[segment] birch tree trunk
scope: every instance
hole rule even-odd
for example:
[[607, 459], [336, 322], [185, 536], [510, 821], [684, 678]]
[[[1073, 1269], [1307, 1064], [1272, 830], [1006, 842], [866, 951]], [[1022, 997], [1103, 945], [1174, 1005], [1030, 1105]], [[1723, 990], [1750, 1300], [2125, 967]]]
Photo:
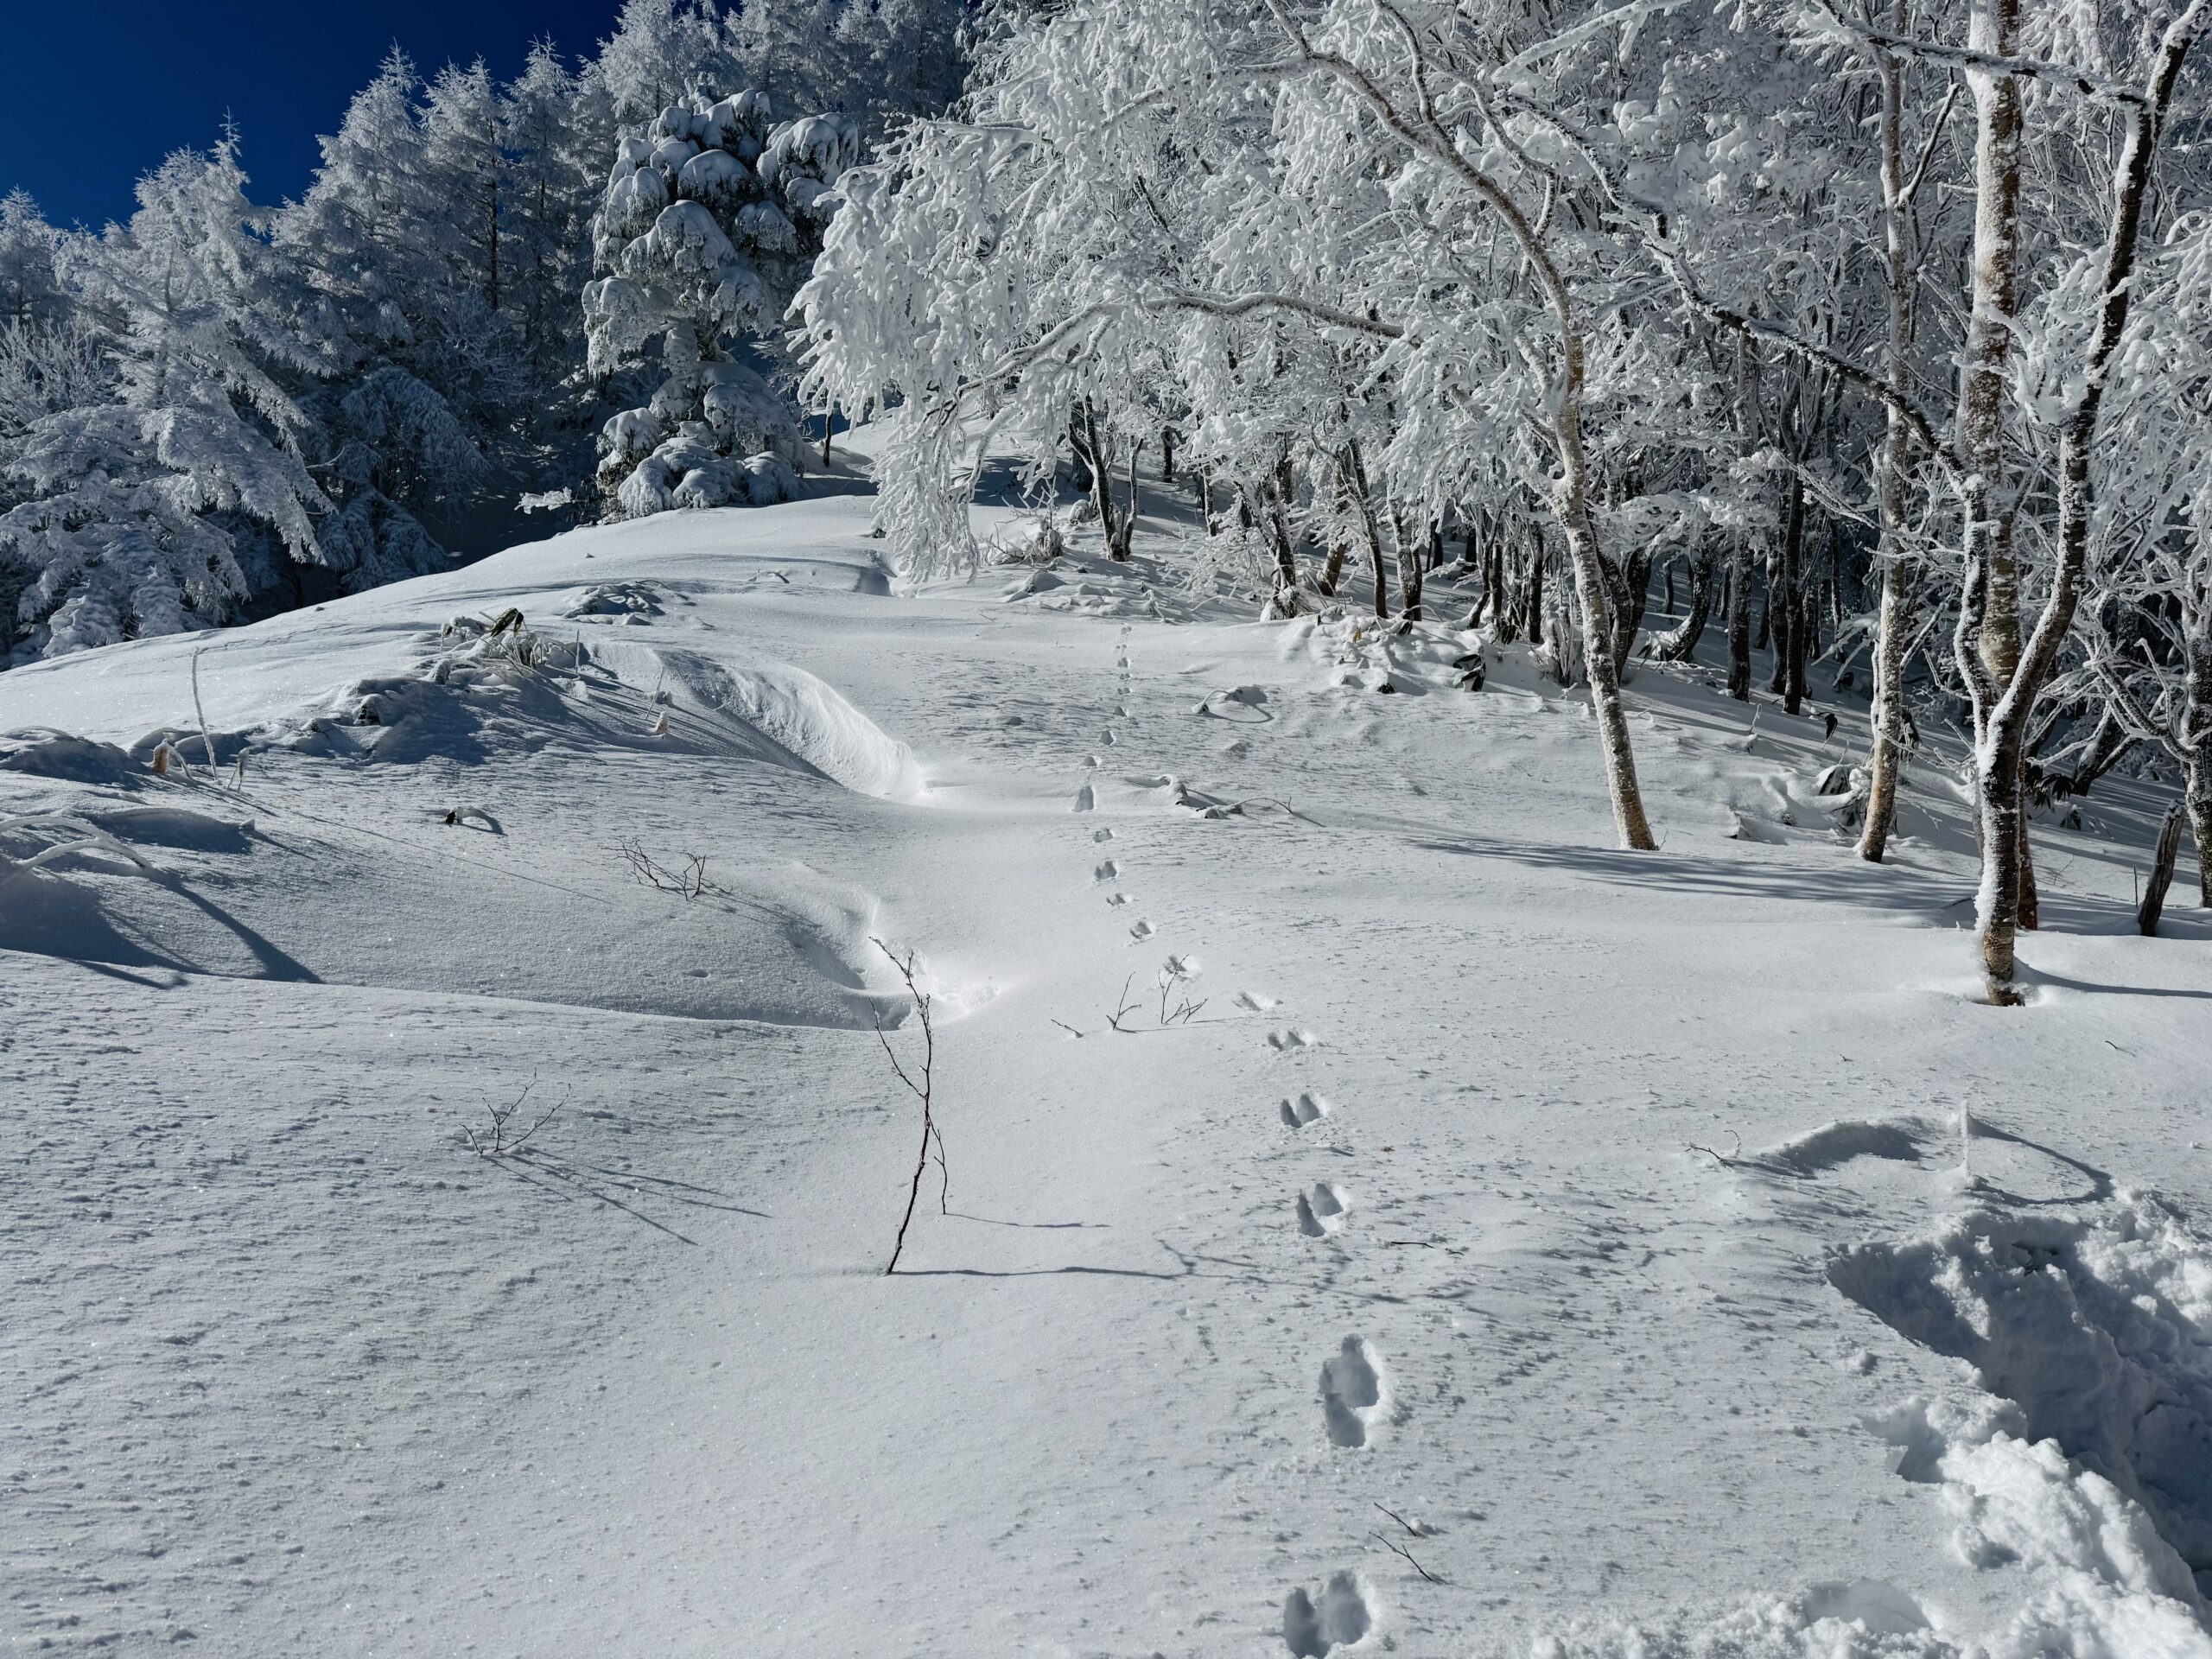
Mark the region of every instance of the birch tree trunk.
[[1748, 550], [1744, 533], [1739, 529], [1731, 532], [1729, 577], [1729, 652], [1728, 695], [1736, 700], [1749, 702], [1751, 694], [1751, 613]]
[[[1858, 853], [1866, 861], [1881, 862], [1893, 824], [1901, 765], [1905, 637], [1910, 625], [1911, 577], [1902, 542], [1910, 432], [1897, 401], [1885, 406], [1885, 430], [1878, 462], [1878, 537], [1877, 556], [1882, 581], [1873, 665], [1869, 798]], [[1876, 54], [1882, 99], [1881, 130], [1887, 313], [1885, 379], [1900, 401], [1910, 391], [1909, 353], [1915, 322], [1911, 285], [1914, 230], [1903, 156], [1903, 66], [1892, 53]], [[1902, 35], [1907, 24], [1905, 0], [1897, 0], [1891, 12], [1891, 28]]]
[[[1402, 618], [1409, 623], [1422, 620], [1423, 562], [1424, 552], [1423, 539], [1414, 536], [1402, 518], [1393, 520], [1396, 534], [1396, 561], [1400, 590], [1400, 607]], [[1431, 548], [1441, 538], [1440, 535], [1427, 539]]]
[[[2162, 35], [2142, 97], [2126, 106], [2120, 147], [2113, 177], [2110, 226], [2103, 255], [2098, 310], [2073, 401], [2061, 424], [2058, 451], [2057, 554], [2048, 594], [2032, 634], [2018, 652], [2010, 679], [2000, 685], [1978, 652], [1996, 570], [1988, 556], [1968, 563], [1954, 649], [1974, 701], [1976, 732], [1975, 767], [1981, 803], [1983, 876], [1978, 897], [1977, 932], [1992, 1001], [2012, 1002], [2022, 870], [2018, 842], [2024, 820], [2024, 746], [2037, 694], [2056, 661], [2077, 604], [2094, 503], [2090, 469], [2108, 373], [2129, 317], [2139, 229], [2158, 143], [2182, 62], [2202, 23], [2207, 0], [2193, 0]], [[2017, 95], [2011, 147], [2018, 164]], [[2011, 7], [2015, 0], [1989, 0], [1996, 7]]]
[[[1963, 672], [1986, 689], [1974, 702], [1977, 752], [1974, 766], [1982, 873], [1978, 893], [1978, 927], [1993, 998], [2009, 998], [2021, 908], [2021, 860], [2024, 819], [2021, 721], [1995, 721], [1993, 713], [2015, 686], [2019, 659], [2018, 575], [2013, 549], [2013, 508], [2004, 467], [2004, 404], [2017, 308], [2022, 102], [2016, 78], [1982, 67], [1966, 73], [1976, 111], [1974, 218], [1969, 269], [1969, 319], [1962, 353], [1955, 456], [1962, 475], [1962, 540], [1967, 571], [1956, 641]], [[1975, 0], [1969, 26], [1969, 48], [2000, 58], [2016, 47], [2019, 0]]]

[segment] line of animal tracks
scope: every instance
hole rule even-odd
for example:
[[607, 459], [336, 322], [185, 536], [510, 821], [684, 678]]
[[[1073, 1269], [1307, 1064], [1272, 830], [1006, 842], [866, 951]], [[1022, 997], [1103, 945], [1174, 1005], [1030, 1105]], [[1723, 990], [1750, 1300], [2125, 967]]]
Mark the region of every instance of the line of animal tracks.
[[[1351, 1452], [1364, 1451], [1385, 1432], [1394, 1408], [1390, 1376], [1381, 1355], [1363, 1334], [1345, 1334], [1319, 1366], [1319, 1427], [1328, 1446]], [[1284, 1596], [1281, 1630], [1283, 1642], [1296, 1659], [1320, 1659], [1335, 1649], [1360, 1642], [1375, 1627], [1379, 1603], [1370, 1582], [1355, 1568], [1330, 1569], [1318, 1593], [1296, 1585]], [[1351, 1191], [1334, 1180], [1318, 1179], [1293, 1194], [1289, 1207], [1300, 1235], [1351, 1250], [1357, 1243], [1347, 1232], [1354, 1205]], [[1180, 993], [1201, 971], [1194, 953], [1166, 957], [1154, 982], [1160, 999], [1152, 1015], [1161, 1027], [1188, 1020], [1198, 1007]], [[1313, 1090], [1300, 1090], [1279, 1102], [1280, 1124], [1295, 1135], [1312, 1131], [1333, 1116], [1336, 1107]], [[1106, 888], [1105, 903], [1119, 912], [1132, 906], [1134, 896], [1122, 883], [1129, 873], [1125, 859], [1107, 855], [1093, 868], [1093, 882]], [[1114, 720], [1128, 716], [1132, 691], [1131, 625], [1122, 623], [1116, 647]], [[1268, 1030], [1263, 1041], [1270, 1055], [1294, 1058], [1319, 1046], [1319, 1035], [1305, 1027], [1286, 1025]], [[1248, 1012], [1268, 1014], [1281, 1006], [1276, 998], [1249, 988], [1237, 994], [1236, 1005]], [[1148, 918], [1138, 917], [1127, 928], [1132, 943], [1145, 944], [1160, 936], [1160, 928]], [[1097, 789], [1088, 777], [1076, 793], [1073, 810], [1080, 813], [1096, 810]], [[1118, 839], [1115, 829], [1103, 825], [1091, 832], [1094, 846], [1103, 850]], [[1101, 735], [1102, 747], [1118, 747], [1122, 733], [1110, 718]], [[1125, 987], [1114, 1028], [1134, 1006]], [[1102, 762], [1096, 754], [1086, 757], [1086, 771], [1096, 772]], [[1417, 1537], [1417, 1524], [1395, 1521]]]

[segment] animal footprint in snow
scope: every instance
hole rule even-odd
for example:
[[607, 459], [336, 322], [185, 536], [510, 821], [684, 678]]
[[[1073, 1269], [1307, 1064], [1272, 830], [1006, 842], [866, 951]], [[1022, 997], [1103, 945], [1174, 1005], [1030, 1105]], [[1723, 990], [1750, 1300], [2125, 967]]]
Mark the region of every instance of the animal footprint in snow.
[[1110, 907], [1120, 907], [1130, 903], [1130, 896], [1123, 893], [1117, 892], [1109, 895], [1106, 901]]
[[1075, 794], [1071, 810], [1075, 812], [1087, 812], [1092, 810], [1095, 805], [1095, 793], [1092, 786], [1086, 782]]
[[1147, 920], [1140, 919], [1129, 930], [1130, 937], [1135, 940], [1141, 941], [1153, 936], [1156, 929]]
[[1310, 1237], [1320, 1237], [1333, 1235], [1343, 1228], [1350, 1209], [1349, 1198], [1342, 1190], [1327, 1182], [1316, 1183], [1309, 1193], [1301, 1193], [1295, 1201], [1300, 1230]]
[[1375, 1624], [1370, 1593], [1354, 1573], [1340, 1571], [1332, 1576], [1317, 1602], [1302, 1586], [1294, 1588], [1285, 1599], [1282, 1635], [1289, 1652], [1297, 1659], [1323, 1659], [1335, 1649], [1361, 1643]]
[[1389, 1398], [1386, 1376], [1379, 1358], [1361, 1337], [1355, 1335], [1345, 1338], [1338, 1352], [1325, 1362], [1321, 1372], [1320, 1389], [1327, 1436], [1333, 1445], [1347, 1447], [1365, 1447], [1388, 1410]]
[[1235, 1000], [1236, 1005], [1251, 1011], [1263, 1012], [1270, 1010], [1280, 1005], [1281, 999], [1255, 991], [1244, 990], [1238, 993]]
[[1094, 881], [1103, 882], [1113, 880], [1119, 875], [1118, 863], [1114, 860], [1108, 859], [1096, 867], [1094, 872]]
[[1095, 842], [1107, 842], [1116, 838], [1116, 833], [1111, 828], [1103, 828], [1095, 831], [1092, 837]]
[[1281, 1113], [1285, 1124], [1294, 1128], [1302, 1128], [1331, 1114], [1335, 1108], [1324, 1098], [1312, 1092], [1304, 1092], [1293, 1100], [1287, 1098], [1281, 1103]]
[[1319, 1036], [1310, 1030], [1302, 1028], [1283, 1028], [1268, 1033], [1267, 1039], [1268, 1046], [1279, 1052], [1292, 1052], [1319, 1045]]

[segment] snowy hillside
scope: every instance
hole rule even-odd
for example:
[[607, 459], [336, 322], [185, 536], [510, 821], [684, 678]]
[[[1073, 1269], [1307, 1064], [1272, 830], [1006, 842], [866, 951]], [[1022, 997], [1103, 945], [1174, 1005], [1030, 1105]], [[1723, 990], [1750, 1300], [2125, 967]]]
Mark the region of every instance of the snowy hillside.
[[[8, 1291], [0, 1620], [16, 1650], [245, 1655], [1946, 1656], [2212, 1656], [2196, 1569], [2212, 1568], [2212, 1162], [2202, 1144], [2212, 925], [2177, 901], [2159, 938], [2135, 937], [2130, 897], [2156, 816], [2117, 779], [2037, 830], [2045, 926], [2023, 939], [2026, 1008], [1988, 1007], [1969, 948], [1974, 834], [1952, 778], [1926, 763], [1910, 773], [1891, 863], [1863, 864], [1831, 830], [1819, 774], [1865, 752], [1866, 705], [1747, 721], [1702, 668], [1642, 668], [1625, 690], [1660, 851], [1616, 852], [1588, 705], [1483, 637], [1194, 605], [1159, 520], [1122, 568], [1085, 554], [907, 593], [879, 564], [861, 495], [590, 529], [245, 628], [115, 645], [0, 675], [0, 1072]], [[892, 958], [912, 956], [930, 1011], [941, 1139], [894, 1276], [883, 1274], [915, 1170], [921, 1117], [872, 1027], [918, 1083], [925, 1036]], [[1486, 652], [1486, 689], [1458, 689], [1467, 652]]]

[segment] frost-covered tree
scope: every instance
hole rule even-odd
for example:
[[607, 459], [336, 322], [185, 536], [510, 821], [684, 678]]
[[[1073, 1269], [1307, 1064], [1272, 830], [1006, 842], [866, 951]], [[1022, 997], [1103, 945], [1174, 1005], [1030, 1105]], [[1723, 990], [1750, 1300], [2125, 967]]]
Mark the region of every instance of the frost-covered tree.
[[737, 66], [731, 42], [731, 24], [712, 0], [624, 0], [614, 33], [602, 42], [593, 72], [609, 100], [614, 118], [626, 125], [641, 124], [706, 86], [736, 84]]
[[[414, 66], [395, 51], [321, 143], [322, 162], [306, 195], [276, 215], [273, 242], [284, 258], [297, 327], [315, 346], [315, 378], [302, 397], [315, 418], [316, 462], [340, 512], [330, 555], [365, 583], [435, 568], [444, 561], [439, 540], [424, 524], [457, 519], [474, 487], [493, 470], [493, 450], [514, 384], [508, 340], [487, 300], [492, 269], [478, 257], [497, 247], [482, 235], [491, 181], [482, 147], [469, 143], [453, 98], [435, 151]], [[465, 93], [475, 78], [448, 78], [449, 92]]]
[[593, 231], [596, 269], [604, 273], [582, 290], [592, 372], [603, 377], [655, 350], [663, 378], [646, 404], [613, 416], [603, 429], [598, 481], [613, 514], [635, 517], [666, 509], [784, 499], [795, 491], [798, 438], [792, 411], [761, 375], [755, 343], [771, 333], [817, 250], [835, 205], [834, 182], [856, 158], [857, 130], [834, 115], [772, 124], [766, 95], [753, 91], [714, 101], [702, 94], [668, 105], [645, 130], [624, 135]]
[[56, 264], [61, 240], [27, 192], [16, 188], [0, 200], [0, 324], [29, 325], [60, 322], [70, 307], [60, 283]]
[[319, 561], [315, 516], [328, 508], [300, 452], [308, 422], [277, 377], [309, 365], [307, 346], [271, 319], [266, 215], [247, 200], [235, 142], [226, 137], [211, 154], [175, 153], [138, 186], [138, 208], [127, 225], [65, 244], [61, 265], [111, 365], [111, 391], [31, 419], [8, 461], [27, 497], [0, 517], [0, 552], [25, 580], [16, 601], [15, 657], [54, 656], [131, 637], [172, 632], [223, 621], [270, 557]]
[[518, 319], [531, 396], [526, 413], [538, 425], [559, 419], [564, 400], [559, 389], [581, 359], [582, 343], [575, 297], [589, 269], [589, 228], [615, 126], [613, 105], [601, 75], [573, 73], [550, 44], [534, 45], [521, 74], [502, 91], [501, 130], [507, 169], [505, 291], [507, 306]]
[[[1680, 339], [1637, 324], [1618, 297], [1631, 249], [1585, 228], [1604, 219], [1560, 212], [1560, 162], [1534, 155], [1502, 101], [1586, 84], [1578, 50], [1611, 27], [1567, 22], [1541, 34], [1516, 10], [1405, 9], [1367, 0], [1250, 10], [1164, 0], [1113, 5], [1078, 2], [1006, 37], [987, 56], [963, 122], [913, 128], [856, 181], [805, 298], [813, 401], [856, 403], [888, 384], [907, 397], [887, 461], [885, 524], [910, 557], [957, 556], [968, 544], [963, 511], [944, 493], [986, 419], [1010, 440], [1057, 443], [1064, 411], [1098, 378], [1161, 356], [1147, 349], [1172, 319], [1187, 393], [1223, 446], [1284, 443], [1286, 429], [1236, 400], [1205, 407], [1209, 385], [1235, 393], [1274, 352], [1267, 331], [1294, 332], [1310, 365], [1364, 359], [1357, 407], [1335, 366], [1317, 454], [1377, 518], [1376, 540], [1423, 550], [1446, 513], [1470, 499], [1537, 497], [1567, 558], [1618, 829], [1624, 845], [1650, 847], [1617, 677], [1637, 594], [1598, 535], [1592, 440], [1600, 411], [1656, 425], [1682, 395]], [[1378, 442], [1347, 453], [1362, 422]], [[1537, 66], [1509, 88], [1505, 67]]]

